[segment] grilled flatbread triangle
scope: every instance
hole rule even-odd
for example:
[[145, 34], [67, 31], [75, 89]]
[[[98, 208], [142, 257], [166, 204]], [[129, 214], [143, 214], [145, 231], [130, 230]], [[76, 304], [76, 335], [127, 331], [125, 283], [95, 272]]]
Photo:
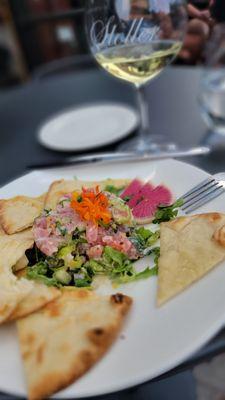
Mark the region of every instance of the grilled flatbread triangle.
[[157, 305], [161, 305], [185, 289], [194, 282], [198, 280], [218, 264], [225, 259], [225, 248], [223, 243], [221, 243], [223, 236], [225, 221], [225, 214], [212, 213], [193, 216], [176, 218], [178, 219], [166, 223], [162, 223], [160, 227], [160, 252], [158, 281], [157, 300]]
[[0, 323], [4, 322], [10, 315], [17, 306], [19, 302], [25, 298], [33, 288], [33, 282], [29, 281], [24, 278], [19, 279], [12, 273], [12, 268], [23, 255], [28, 248], [32, 247], [33, 243], [33, 237], [30, 229], [26, 230], [26, 231], [12, 235], [6, 235], [4, 234], [0, 235]]
[[44, 399], [75, 381], [94, 365], [110, 346], [120, 331], [123, 322], [132, 302], [131, 298], [120, 294], [109, 296], [100, 296], [90, 291], [83, 289], [63, 290], [62, 296], [37, 312], [17, 322], [18, 332], [28, 389], [29, 400]]
[[33, 224], [35, 218], [38, 217], [43, 209], [45, 195], [34, 198], [29, 197], [25, 196], [17, 196], [13, 198], [5, 200], [0, 200], [0, 223], [6, 234], [13, 234], [24, 230], [29, 227]]
[[8, 321], [16, 320], [20, 318], [24, 317], [36, 311], [44, 306], [48, 303], [61, 296], [61, 291], [54, 287], [49, 287], [44, 284], [35, 281], [31, 283], [34, 285], [31, 290], [17, 305], [7, 320]]

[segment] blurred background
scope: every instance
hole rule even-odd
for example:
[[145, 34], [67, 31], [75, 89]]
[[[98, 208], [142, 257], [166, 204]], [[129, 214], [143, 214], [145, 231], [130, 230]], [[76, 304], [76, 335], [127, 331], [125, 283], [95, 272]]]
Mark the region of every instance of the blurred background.
[[[0, 87], [7, 87], [23, 83], [33, 75], [63, 68], [63, 73], [77, 65], [87, 67], [92, 66], [93, 61], [88, 55], [88, 47], [83, 26], [84, 10], [84, 0], [0, 0]], [[189, 25], [183, 47], [175, 63], [179, 65], [201, 65], [205, 63], [205, 45], [208, 41], [215, 26], [225, 20], [225, 13], [224, 0], [193, 0], [188, 2]], [[137, 7], [141, 8], [142, 2], [138, 1]], [[143, 0], [143, 7], [146, 1]]]
[[[96, 102], [121, 102], [136, 108], [136, 95], [130, 86], [112, 78], [100, 70], [91, 71], [96, 64], [89, 50], [84, 27], [84, 0], [0, 0], [0, 122], [1, 130], [0, 185], [27, 171], [28, 166], [35, 161], [42, 163], [63, 160], [67, 153], [60, 154], [40, 145], [36, 137], [38, 129], [48, 117], [69, 108]], [[148, 102], [151, 106], [151, 130], [157, 134], [165, 133], [174, 142], [182, 146], [211, 145], [218, 144], [216, 150], [203, 158], [197, 157], [186, 160], [212, 173], [225, 170], [225, 42], [225, 24], [220, 30], [222, 38], [213, 36], [216, 28], [225, 22], [225, 0], [188, 0], [188, 26], [183, 46], [172, 67], [150, 85], [148, 93]], [[158, 382], [151, 382], [125, 394], [108, 396], [108, 400], [156, 399], [161, 400], [225, 400], [225, 328], [199, 353], [178, 370], [172, 371], [171, 376], [160, 378]], [[201, 107], [199, 107], [199, 86], [205, 68], [213, 51], [206, 51], [207, 45], [213, 42], [218, 49], [219, 42], [224, 51], [220, 63], [222, 67], [222, 75], [207, 76], [202, 85], [201, 92]], [[38, 86], [32, 79], [54, 75], [62, 74], [50, 83], [47, 79]], [[146, 7], [147, 0], [136, 0], [136, 8]], [[0, 393], [0, 400], [16, 399]], [[104, 150], [114, 151], [116, 147], [108, 146]], [[104, 127], [110, 125], [105, 118]], [[218, 57], [213, 66], [218, 64]], [[23, 85], [30, 80], [29, 85]]]

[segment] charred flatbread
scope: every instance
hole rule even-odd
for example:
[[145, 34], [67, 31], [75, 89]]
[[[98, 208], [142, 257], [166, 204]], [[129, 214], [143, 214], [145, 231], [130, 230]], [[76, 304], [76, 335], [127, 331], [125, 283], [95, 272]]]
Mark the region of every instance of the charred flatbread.
[[37, 312], [17, 322], [18, 332], [28, 389], [29, 400], [44, 399], [75, 381], [94, 365], [103, 355], [114, 341], [121, 329], [124, 319], [130, 308], [132, 302], [131, 298], [120, 294], [109, 296], [100, 296], [90, 291], [83, 289], [63, 290], [62, 296]]

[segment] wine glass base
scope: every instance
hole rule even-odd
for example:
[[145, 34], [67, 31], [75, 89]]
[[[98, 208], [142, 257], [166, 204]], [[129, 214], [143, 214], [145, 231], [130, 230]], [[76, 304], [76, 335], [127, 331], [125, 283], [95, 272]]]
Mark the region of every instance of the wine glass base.
[[161, 135], [148, 135], [150, 136], [146, 138], [138, 137], [131, 139], [129, 139], [124, 142], [120, 145], [118, 146], [118, 150], [126, 152], [133, 152], [140, 153], [151, 152], [155, 153], [169, 151], [173, 151], [177, 150], [177, 146], [175, 143], [167, 142], [165, 136]]
[[203, 139], [202, 144], [208, 146], [212, 149], [217, 151], [220, 150], [224, 152], [225, 148], [225, 132], [213, 130], [209, 130], [207, 133], [206, 137]]

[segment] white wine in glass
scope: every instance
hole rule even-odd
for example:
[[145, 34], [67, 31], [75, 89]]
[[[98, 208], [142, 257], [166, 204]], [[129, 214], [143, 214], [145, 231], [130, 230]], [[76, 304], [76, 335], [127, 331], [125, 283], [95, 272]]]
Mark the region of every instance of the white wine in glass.
[[155, 41], [151, 43], [136, 45], [138, 44], [132, 44], [128, 46], [123, 45], [115, 48], [110, 48], [95, 54], [95, 57], [99, 64], [103, 67], [110, 73], [118, 78], [123, 79], [136, 85], [140, 85], [144, 84], [149, 80], [153, 78], [161, 72], [161, 70], [171, 63], [181, 49], [181, 42], [175, 41], [162, 41]]
[[86, 23], [87, 31], [91, 50], [98, 63], [111, 74], [118, 78], [125, 80], [135, 85], [137, 90], [141, 121], [141, 126], [139, 136], [132, 140], [127, 141], [122, 147], [127, 150], [144, 151], [151, 149], [155, 149], [160, 150], [161, 146], [165, 149], [165, 143], [160, 145], [154, 141], [157, 136], [150, 134], [145, 88], [146, 83], [155, 77], [168, 65], [175, 59], [181, 48], [186, 26], [187, 18], [185, 0], [87, 0]]

